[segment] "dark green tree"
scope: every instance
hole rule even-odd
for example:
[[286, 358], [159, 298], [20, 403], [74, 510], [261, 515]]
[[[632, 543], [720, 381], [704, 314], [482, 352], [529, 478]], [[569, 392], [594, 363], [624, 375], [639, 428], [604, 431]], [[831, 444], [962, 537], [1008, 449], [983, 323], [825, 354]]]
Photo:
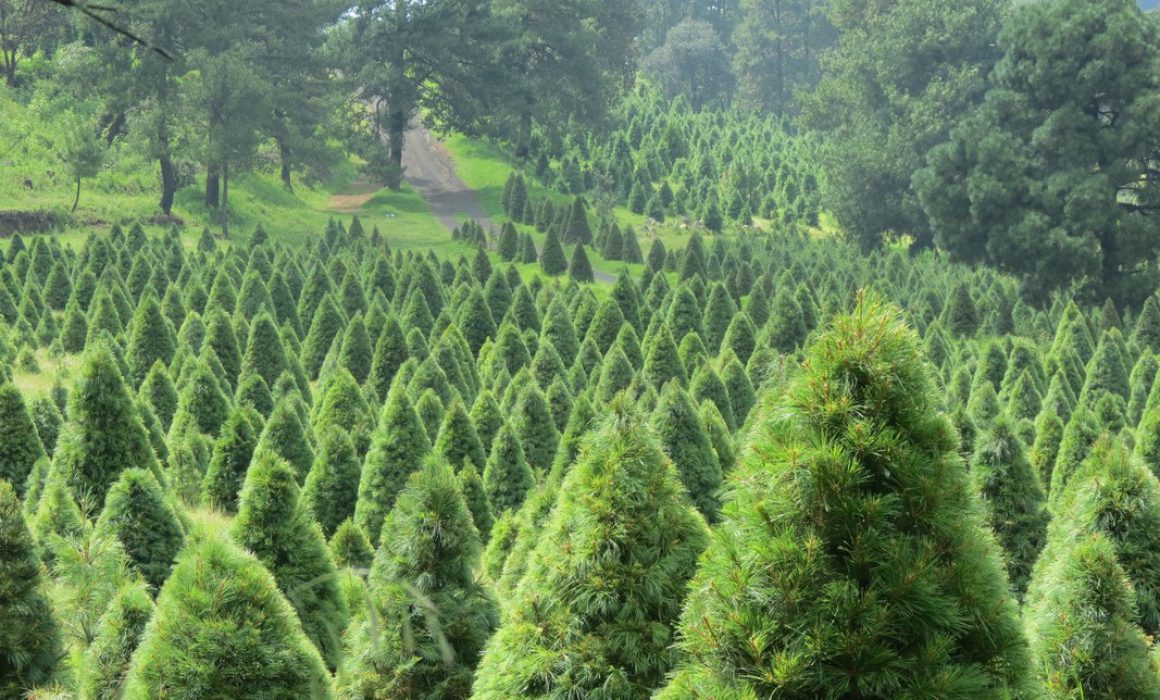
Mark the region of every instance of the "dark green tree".
[[206, 536], [185, 549], [158, 598], [156, 611], [132, 660], [124, 694], [125, 700], [146, 700], [159, 697], [192, 700], [208, 694], [221, 697], [243, 697], [267, 700], [282, 698], [331, 698], [330, 680], [318, 651], [303, 632], [294, 610], [279, 591], [275, 580], [258, 559], [221, 538]]
[[953, 427], [943, 412], [918, 336], [904, 326], [896, 312], [863, 297], [851, 314], [837, 317], [808, 351], [803, 370], [751, 434], [752, 444], [732, 478], [722, 521], [700, 563], [682, 618], [684, 661], [659, 698], [784, 697], [819, 698], [928, 696], [943, 698], [1038, 698], [1030, 679], [1030, 663], [1014, 600], [1009, 593], [998, 546], [988, 532], [958, 453]]
[[389, 394], [377, 427], [372, 437], [371, 447], [365, 460], [359, 483], [355, 515], [355, 521], [374, 545], [379, 542], [383, 520], [394, 504], [396, 498], [412, 473], [420, 469], [426, 456], [431, 450], [431, 444], [419, 417], [402, 387], [396, 386]]
[[518, 511], [528, 492], [535, 484], [535, 478], [525, 458], [522, 447], [514, 431], [506, 425], [500, 430], [495, 440], [482, 477], [486, 495], [491, 507], [491, 512], [501, 514], [507, 510]]
[[477, 470], [487, 463], [487, 459], [485, 450], [473, 422], [461, 400], [456, 398], [451, 403], [444, 415], [434, 446], [435, 452], [445, 458], [448, 463], [458, 468], [468, 461], [475, 465]]
[[586, 697], [648, 698], [678, 658], [671, 642], [688, 582], [708, 538], [707, 527], [690, 504], [673, 465], [661, 450], [656, 436], [626, 398], [620, 398], [589, 439], [581, 461], [563, 481], [555, 510], [545, 525], [522, 580], [508, 606], [505, 619], [482, 659], [472, 698], [479, 700], [513, 697], [564, 698], [574, 694]]
[[1038, 574], [1028, 598], [1027, 629], [1036, 673], [1048, 699], [1082, 698], [1160, 698], [1160, 667], [1150, 654], [1149, 644], [1136, 622], [1137, 611], [1132, 588], [1117, 559], [1115, 549], [1104, 536], [1093, 534], [1076, 541]]
[[716, 521], [720, 508], [720, 491], [722, 483], [722, 475], [720, 463], [698, 412], [685, 390], [676, 381], [670, 381], [664, 386], [652, 418], [652, 422], [666, 453], [676, 466], [677, 471], [689, 494], [692, 501], [710, 523]]
[[307, 637], [316, 645], [324, 660], [331, 669], [337, 668], [341, 659], [341, 637], [350, 617], [347, 603], [338, 586], [335, 565], [322, 531], [302, 502], [295, 474], [287, 463], [270, 454], [259, 455], [246, 475], [237, 516], [231, 530], [233, 538], [248, 551], [254, 554], [272, 573], [279, 588], [297, 613]]
[[45, 455], [45, 449], [38, 435], [36, 426], [24, 402], [21, 392], [14, 384], [7, 382], [0, 382], [0, 479], [8, 482], [20, 497], [25, 496], [25, 485], [35, 463]]
[[550, 276], [559, 276], [568, 270], [568, 262], [558, 235], [554, 230], [549, 230], [548, 234], [540, 254], [540, 266], [544, 273]]
[[[1045, 302], [1052, 290], [1083, 280], [1092, 299], [1112, 298], [1122, 305], [1138, 305], [1153, 292], [1159, 277], [1154, 263], [1160, 240], [1151, 213], [1157, 202], [1146, 163], [1150, 142], [1135, 135], [1154, 131], [1158, 118], [1150, 105], [1156, 94], [1150, 67], [1160, 53], [1157, 30], [1134, 1], [1120, 0], [1111, 3], [1071, 0], [1059, 3], [1017, 6], [999, 36], [998, 48], [1003, 52], [982, 107], [951, 132], [948, 142], [929, 153], [930, 166], [913, 179], [940, 246], [958, 260], [987, 262], [1020, 277], [1028, 293]], [[1062, 44], [1070, 47], [1065, 58], [1055, 53]], [[1075, 197], [1083, 197], [1084, 206], [1076, 208]]]
[[357, 569], [369, 569], [373, 559], [374, 551], [369, 542], [365, 533], [354, 523], [353, 519], [348, 518], [341, 523], [335, 532], [329, 543], [336, 565], [340, 567], [349, 567]]
[[0, 695], [7, 698], [21, 698], [28, 689], [50, 680], [62, 655], [60, 635], [41, 578], [41, 561], [23, 515], [20, 501], [10, 483], [0, 478], [0, 590], [3, 594], [0, 598]]
[[239, 405], [232, 411], [213, 447], [212, 457], [202, 483], [202, 499], [204, 504], [227, 514], [237, 513], [239, 495], [256, 448], [261, 427], [261, 417], [253, 409]]
[[139, 644], [154, 610], [153, 601], [143, 585], [131, 584], [119, 590], [99, 620], [94, 641], [85, 651], [82, 669], [78, 679], [80, 696], [94, 700], [115, 700], [122, 696], [124, 680], [134, 652]]
[[130, 469], [122, 472], [119, 478], [109, 491], [104, 506], [96, 523], [96, 533], [115, 537], [121, 544], [132, 565], [153, 589], [160, 589], [170, 573], [175, 559], [185, 543], [185, 532], [177, 513], [167, 499], [161, 485], [152, 473], [143, 469]]
[[497, 605], [473, 575], [481, 550], [481, 541], [451, 466], [433, 458], [409, 478], [382, 528], [390, 533], [376, 553], [368, 581], [370, 611], [348, 637], [348, 652], [337, 682], [340, 697], [424, 698], [453, 700], [470, 696], [473, 670], [485, 643], [498, 623]]
[[159, 466], [135, 403], [126, 386], [112, 350], [102, 345], [88, 353], [69, 397], [68, 418], [58, 443], [55, 464], [75, 494], [86, 501], [95, 509], [103, 508], [106, 493], [124, 469], [141, 468], [156, 472]]
[[990, 430], [976, 440], [970, 468], [970, 477], [983, 502], [988, 523], [996, 534], [1005, 554], [1008, 578], [1015, 593], [1021, 597], [1026, 590], [1032, 568], [1045, 542], [1048, 520], [1045, 494], [1018, 438], [1008, 420], [1001, 418], [991, 424]]
[[303, 504], [312, 514], [326, 537], [332, 537], [341, 523], [353, 517], [357, 501], [359, 480], [361, 475], [361, 464], [349, 433], [341, 428], [331, 426], [322, 436], [318, 453], [306, 478], [301, 495]]
[[273, 411], [265, 424], [255, 449], [256, 452], [270, 451], [286, 461], [294, 468], [299, 480], [304, 482], [316, 459], [300, 417], [301, 399], [295, 394], [284, 397], [276, 403]]
[[594, 281], [594, 273], [583, 243], [576, 245], [572, 256], [568, 266], [568, 276], [574, 281], [580, 283], [589, 283]]

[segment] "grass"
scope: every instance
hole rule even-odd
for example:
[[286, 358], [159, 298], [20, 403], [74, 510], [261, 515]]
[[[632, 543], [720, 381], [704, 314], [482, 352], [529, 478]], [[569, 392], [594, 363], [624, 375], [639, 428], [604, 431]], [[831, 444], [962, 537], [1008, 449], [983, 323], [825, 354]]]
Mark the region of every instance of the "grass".
[[48, 395], [55, 383], [59, 382], [66, 386], [72, 384], [69, 380], [72, 374], [79, 366], [81, 359], [81, 355], [64, 355], [58, 358], [53, 358], [45, 347], [34, 352], [39, 366], [39, 372], [25, 372], [18, 367], [14, 368], [13, 382], [26, 398], [33, 399]]

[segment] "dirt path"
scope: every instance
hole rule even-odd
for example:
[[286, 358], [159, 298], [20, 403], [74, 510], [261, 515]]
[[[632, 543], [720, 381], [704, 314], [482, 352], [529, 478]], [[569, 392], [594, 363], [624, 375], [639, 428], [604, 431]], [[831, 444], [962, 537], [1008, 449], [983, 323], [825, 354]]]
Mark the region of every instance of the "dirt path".
[[423, 126], [417, 125], [406, 134], [403, 156], [404, 177], [421, 195], [428, 204], [436, 218], [450, 231], [459, 226], [462, 215], [474, 219], [493, 232], [497, 228], [484, 210], [475, 191], [468, 187], [457, 175], [454, 163], [443, 144]]

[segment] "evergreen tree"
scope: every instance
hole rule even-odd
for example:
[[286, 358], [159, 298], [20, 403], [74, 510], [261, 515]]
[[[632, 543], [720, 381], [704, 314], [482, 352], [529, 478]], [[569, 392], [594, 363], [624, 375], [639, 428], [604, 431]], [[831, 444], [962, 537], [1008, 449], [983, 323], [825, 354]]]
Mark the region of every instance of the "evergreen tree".
[[502, 513], [507, 510], [518, 511], [528, 492], [535, 484], [535, 478], [525, 458], [522, 447], [514, 431], [505, 424], [500, 431], [496, 438], [482, 477], [486, 495], [493, 513]]
[[716, 520], [720, 507], [720, 490], [722, 483], [721, 466], [699, 414], [685, 391], [674, 381], [670, 381], [662, 390], [657, 406], [653, 413], [652, 421], [666, 453], [676, 466], [677, 471], [693, 502], [710, 523]]
[[960, 282], [953, 290], [949, 300], [943, 310], [941, 319], [942, 325], [955, 335], [966, 337], [973, 336], [978, 329], [981, 322], [978, 311], [969, 289], [965, 283]]
[[339, 525], [330, 541], [330, 546], [337, 567], [349, 567], [359, 569], [366, 569], [370, 567], [374, 555], [374, 551], [369, 542], [366, 535], [351, 518], [347, 518]]
[[573, 200], [567, 222], [567, 227], [562, 240], [565, 244], [581, 246], [591, 244], [593, 237], [588, 220], [586, 208], [583, 199], [576, 196]]
[[237, 516], [231, 529], [234, 539], [260, 560], [273, 575], [277, 585], [297, 613], [307, 636], [317, 647], [327, 665], [333, 670], [339, 665], [341, 658], [341, 637], [349, 619], [347, 604], [338, 587], [335, 565], [322, 532], [300, 500], [299, 488], [293, 471], [287, 463], [268, 453], [258, 456], [246, 475]]
[[1028, 600], [1033, 600], [1036, 580], [1044, 577], [1044, 571], [1065, 555], [1066, 550], [1093, 533], [1103, 533], [1115, 549], [1117, 558], [1132, 584], [1139, 612], [1139, 622], [1146, 634], [1154, 637], [1160, 630], [1160, 497], [1160, 482], [1117, 440], [1103, 439], [1093, 447], [1089, 456], [1067, 485], [1065, 491], [1053, 504], [1053, 517], [1048, 530], [1047, 544], [1033, 572]]
[[480, 349], [487, 339], [496, 337], [497, 331], [491, 310], [478, 288], [473, 288], [464, 304], [460, 308], [458, 319], [458, 324], [473, 354], [478, 355]]
[[241, 372], [242, 376], [258, 375], [271, 387], [289, 366], [284, 345], [277, 327], [269, 314], [261, 314], [252, 322], [245, 355], [241, 362]]
[[797, 349], [805, 340], [808, 331], [805, 322], [804, 316], [800, 306], [791, 291], [787, 289], [781, 289], [774, 298], [771, 309], [770, 318], [763, 339], [766, 344], [784, 354], [790, 353]]
[[460, 399], [455, 398], [445, 413], [434, 446], [435, 452], [444, 457], [450, 465], [461, 467], [466, 461], [470, 461], [478, 469], [487, 462], [486, 454], [474, 424]]
[[35, 425], [21, 394], [14, 384], [0, 381], [0, 480], [7, 481], [20, 497], [24, 497], [26, 482], [36, 462], [46, 454]]
[[464, 495], [464, 499], [479, 533], [483, 544], [488, 541], [491, 530], [494, 525], [494, 519], [483, 479], [473, 463], [466, 461], [458, 476], [461, 490]]
[[55, 463], [75, 495], [90, 503], [95, 510], [103, 507], [106, 493], [124, 469], [141, 468], [157, 471], [158, 464], [134, 400], [129, 394], [112, 352], [108, 347], [98, 347], [87, 355], [69, 398], [67, 420], [58, 443]]
[[565, 478], [554, 510], [528, 563], [528, 569], [505, 612], [504, 622], [484, 653], [475, 685], [474, 699], [521, 697], [559, 698], [574, 697], [648, 698], [675, 662], [678, 654], [670, 645], [685, 591], [709, 536], [704, 522], [690, 506], [675, 469], [659, 448], [658, 441], [625, 398], [617, 399], [598, 431], [589, 438], [581, 461]]
[[153, 614], [153, 601], [142, 585], [134, 584], [122, 587], [100, 618], [93, 643], [85, 650], [84, 659], [78, 681], [80, 696], [93, 700], [116, 700], [122, 696], [124, 680], [134, 653]]
[[301, 406], [301, 399], [294, 393], [279, 400], [264, 426], [255, 450], [257, 452], [272, 452], [290, 464], [297, 474], [299, 481], [304, 481], [312, 467], [315, 457], [297, 407]]
[[151, 587], [159, 589], [169, 575], [176, 557], [184, 545], [185, 533], [177, 513], [167, 500], [161, 485], [151, 472], [141, 469], [124, 470], [109, 492], [96, 524], [98, 534], [115, 537], [121, 544], [131, 563]]
[[366, 457], [359, 483], [355, 515], [355, 521], [367, 535], [373, 545], [379, 541], [383, 520], [392, 507], [398, 494], [403, 488], [410, 474], [418, 470], [432, 447], [418, 415], [401, 387], [397, 385], [389, 394], [377, 427], [372, 437], [371, 447]]
[[163, 697], [185, 700], [208, 697], [240, 697], [268, 700], [296, 698], [326, 699], [332, 697], [328, 675], [319, 653], [303, 633], [295, 613], [278, 589], [274, 578], [257, 559], [224, 540], [208, 535], [185, 549], [158, 598], [156, 611], [132, 660], [124, 693], [125, 700], [147, 700]]
[[332, 537], [341, 523], [353, 517], [358, 495], [358, 484], [361, 473], [361, 465], [353, 443], [348, 432], [339, 427], [328, 427], [322, 437], [319, 451], [305, 480], [302, 492], [302, 502], [319, 524], [325, 536]]
[[802, 372], [751, 435], [752, 444], [733, 476], [722, 523], [701, 560], [682, 618], [684, 662], [659, 698], [753, 697], [840, 698], [850, 697], [1032, 698], [1028, 656], [1014, 602], [1008, 593], [997, 544], [987, 532], [975, 497], [968, 488], [951, 423], [937, 408], [940, 403], [917, 336], [902, 324], [898, 313], [864, 298], [850, 315], [840, 316], [810, 349]]
[[179, 397], [177, 390], [166, 368], [161, 362], [157, 360], [151, 368], [139, 390], [139, 398], [149, 405], [160, 422], [164, 430], [168, 430], [171, 424], [178, 407]]
[[408, 350], [402, 329], [394, 314], [388, 314], [381, 333], [375, 346], [368, 383], [380, 397], [387, 395], [396, 372], [408, 358]]
[[656, 331], [650, 338], [646, 338], [644, 351], [645, 355], [644, 365], [642, 371], [643, 378], [655, 389], [661, 388], [671, 380], [676, 380], [682, 384], [687, 381], [687, 376], [679, 355], [677, 346], [667, 324], [661, 323]]
[[518, 441], [523, 449], [526, 460], [533, 469], [546, 470], [550, 468], [559, 443], [559, 435], [547, 399], [542, 391], [533, 383], [528, 383], [517, 396], [512, 410], [511, 425]]
[[61, 655], [61, 641], [48, 599], [42, 587], [40, 558], [25, 522], [19, 499], [10, 483], [0, 478], [0, 600], [0, 698], [21, 698], [28, 689], [51, 679]]
[[368, 582], [370, 602], [376, 614], [367, 616], [348, 636], [348, 653], [338, 680], [338, 695], [347, 698], [398, 698], [461, 699], [469, 697], [474, 667], [485, 643], [497, 625], [497, 605], [475, 579], [474, 572], [481, 549], [479, 536], [452, 468], [433, 458], [419, 471], [411, 475], [382, 528], [392, 536], [384, 538], [374, 560]]
[[348, 371], [360, 385], [364, 383], [369, 375], [373, 359], [373, 350], [370, 338], [362, 314], [356, 314], [347, 325], [341, 343], [341, 351], [338, 360], [338, 366]]
[[337, 307], [328, 294], [322, 301], [313, 315], [309, 331], [303, 343], [301, 358], [303, 367], [310, 379], [317, 379], [324, 360], [336, 336], [344, 328], [346, 321]]
[[1140, 348], [1149, 348], [1154, 352], [1160, 352], [1160, 300], [1154, 294], [1145, 300], [1133, 332], [1133, 340]]
[[258, 441], [257, 429], [261, 427], [261, 417], [251, 408], [240, 406], [232, 411], [213, 447], [212, 457], [203, 481], [202, 490], [203, 503], [224, 513], [233, 514], [237, 512], [238, 497]]
[[568, 262], [558, 236], [554, 229], [549, 231], [543, 247], [540, 253], [540, 266], [544, 273], [554, 277], [563, 274], [568, 268]]
[[1049, 517], [1045, 508], [1046, 498], [1018, 437], [1013, 434], [1012, 426], [1002, 418], [992, 424], [989, 431], [975, 441], [974, 455], [970, 467], [970, 477], [983, 502], [988, 522], [996, 534], [1005, 554], [1008, 578], [1015, 593], [1021, 598], [1026, 589], [1031, 570], [1044, 544]]
[[519, 234], [513, 224], [510, 221], [503, 224], [497, 246], [497, 251], [501, 259], [507, 262], [511, 262], [515, 260], [518, 254], [519, 242]]
[[1149, 644], [1136, 623], [1137, 613], [1132, 588], [1116, 558], [1115, 550], [1104, 537], [1097, 534], [1083, 538], [1070, 546], [1038, 576], [1029, 595], [1027, 614], [1028, 636], [1037, 675], [1048, 699], [1093, 698], [1160, 698], [1160, 666], [1150, 654]]

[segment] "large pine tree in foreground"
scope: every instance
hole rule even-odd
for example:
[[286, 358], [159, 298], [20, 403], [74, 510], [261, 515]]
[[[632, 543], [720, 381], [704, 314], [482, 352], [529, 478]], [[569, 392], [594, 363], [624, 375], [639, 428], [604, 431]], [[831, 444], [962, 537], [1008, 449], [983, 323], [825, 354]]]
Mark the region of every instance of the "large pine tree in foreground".
[[448, 464], [432, 456], [421, 470], [411, 475], [383, 525], [384, 540], [375, 557], [369, 578], [369, 609], [361, 623], [348, 634], [348, 651], [339, 679], [339, 697], [353, 699], [463, 700], [470, 694], [473, 671], [485, 643], [497, 624], [496, 604], [474, 576], [482, 546], [457, 478]]
[[721, 523], [693, 581], [682, 624], [685, 662], [659, 697], [668, 700], [695, 698], [926, 698], [982, 700], [1031, 697], [1027, 648], [994, 537], [986, 531], [977, 497], [969, 490], [952, 423], [941, 412], [930, 368], [922, 358], [920, 339], [901, 322], [898, 312], [863, 297], [850, 315], [839, 317], [809, 351], [802, 370], [781, 401], [751, 433], [751, 445], [733, 476]]
[[592, 698], [624, 700], [648, 697], [663, 680], [677, 653], [671, 644], [689, 578], [708, 539], [707, 526], [690, 503], [674, 467], [661, 450], [658, 439], [623, 394], [612, 405], [603, 425], [587, 439], [578, 464], [565, 477], [555, 508], [496, 636], [491, 641], [478, 670], [473, 699], [484, 700], [507, 698]]
[[293, 609], [279, 591], [273, 577], [257, 559], [224, 540], [204, 535], [205, 539], [186, 548], [158, 597], [156, 611], [132, 660], [126, 683], [125, 700], [240, 698], [259, 700], [322, 700], [331, 697], [330, 680], [317, 650], [305, 636]]
[[0, 480], [0, 698], [22, 698], [25, 690], [50, 679], [61, 653], [61, 648], [57, 625], [41, 585], [41, 566], [33, 540], [28, 529], [15, 491], [7, 481]]

